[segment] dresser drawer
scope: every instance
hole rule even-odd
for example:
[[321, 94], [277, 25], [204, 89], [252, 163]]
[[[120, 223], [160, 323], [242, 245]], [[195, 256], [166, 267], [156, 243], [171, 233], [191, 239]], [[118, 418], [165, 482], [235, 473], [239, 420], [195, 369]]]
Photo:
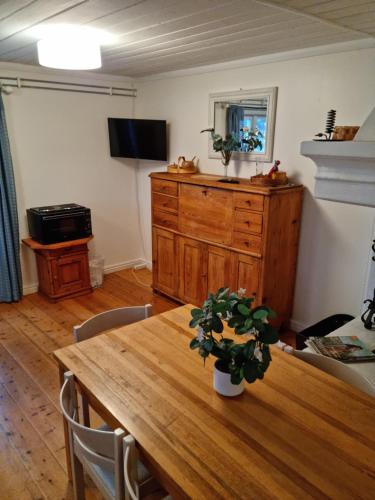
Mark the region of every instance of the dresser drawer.
[[251, 252], [258, 254], [261, 254], [262, 243], [262, 239], [260, 236], [234, 231], [233, 234], [233, 247], [246, 251]]
[[251, 233], [261, 234], [262, 232], [263, 217], [262, 214], [249, 211], [241, 210], [235, 210], [234, 217], [234, 229], [237, 233], [237, 231], [246, 233], [250, 232]]
[[249, 209], [257, 211], [263, 211], [264, 207], [264, 196], [256, 194], [238, 193], [234, 193], [234, 204], [235, 208], [244, 209]]
[[170, 212], [177, 213], [178, 205], [178, 198], [162, 194], [156, 193], [152, 193], [152, 199], [153, 207], [156, 209], [161, 209], [161, 210]]
[[178, 224], [178, 218], [177, 214], [176, 214], [155, 209], [153, 211], [153, 224], [154, 224], [165, 227], [170, 229], [177, 230]]
[[152, 191], [173, 196], [177, 196], [178, 193], [178, 189], [177, 182], [161, 180], [162, 179], [152, 179]]

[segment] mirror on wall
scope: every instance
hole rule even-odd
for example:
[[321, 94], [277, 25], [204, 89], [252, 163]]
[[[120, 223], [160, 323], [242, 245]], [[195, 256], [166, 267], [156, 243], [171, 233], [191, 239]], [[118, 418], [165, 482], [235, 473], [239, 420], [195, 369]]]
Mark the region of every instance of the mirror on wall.
[[[233, 153], [233, 158], [242, 160], [253, 161], [258, 160], [270, 163], [273, 159], [273, 148], [277, 93], [277, 87], [259, 89], [234, 91], [210, 94], [210, 127], [214, 128], [216, 132], [224, 137], [230, 134], [234, 135], [241, 144], [239, 151]], [[249, 145], [244, 141], [256, 130], [262, 134], [261, 140], [263, 145], [258, 147], [253, 151], [249, 151]], [[212, 147], [212, 140], [209, 138], [209, 158], [221, 158], [220, 153], [216, 153]]]

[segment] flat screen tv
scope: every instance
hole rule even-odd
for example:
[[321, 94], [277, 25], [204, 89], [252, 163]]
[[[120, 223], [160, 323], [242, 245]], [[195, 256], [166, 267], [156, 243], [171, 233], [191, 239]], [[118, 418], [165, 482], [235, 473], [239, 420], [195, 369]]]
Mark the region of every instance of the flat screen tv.
[[110, 145], [110, 153], [112, 157], [121, 157], [163, 161], [167, 161], [166, 121], [162, 120], [130, 119], [118, 118], [108, 118], [109, 135]]

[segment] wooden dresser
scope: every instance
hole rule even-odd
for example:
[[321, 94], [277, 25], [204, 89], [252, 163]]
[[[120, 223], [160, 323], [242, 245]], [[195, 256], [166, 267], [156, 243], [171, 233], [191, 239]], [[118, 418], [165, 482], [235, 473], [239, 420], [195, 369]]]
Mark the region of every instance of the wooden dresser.
[[152, 199], [153, 267], [153, 289], [185, 303], [201, 304], [210, 292], [215, 292], [219, 287], [227, 286], [234, 290], [245, 288], [247, 295], [254, 295], [257, 304], [267, 304], [277, 312], [279, 324], [288, 322], [292, 311], [303, 188], [299, 185], [271, 188], [253, 186], [247, 179], [240, 179], [240, 184], [226, 184], [218, 182], [219, 177], [205, 174], [185, 175], [181, 174], [151, 173]]

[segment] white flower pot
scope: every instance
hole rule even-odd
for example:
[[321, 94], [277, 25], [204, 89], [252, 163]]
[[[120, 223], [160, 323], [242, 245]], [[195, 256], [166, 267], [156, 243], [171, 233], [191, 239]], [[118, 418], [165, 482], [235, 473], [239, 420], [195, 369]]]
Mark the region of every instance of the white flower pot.
[[242, 380], [240, 384], [236, 385], [231, 383], [230, 373], [226, 373], [221, 371], [217, 368], [215, 363], [213, 375], [213, 385], [215, 390], [220, 394], [224, 396], [231, 397], [237, 396], [241, 394], [244, 390], [244, 381]]

